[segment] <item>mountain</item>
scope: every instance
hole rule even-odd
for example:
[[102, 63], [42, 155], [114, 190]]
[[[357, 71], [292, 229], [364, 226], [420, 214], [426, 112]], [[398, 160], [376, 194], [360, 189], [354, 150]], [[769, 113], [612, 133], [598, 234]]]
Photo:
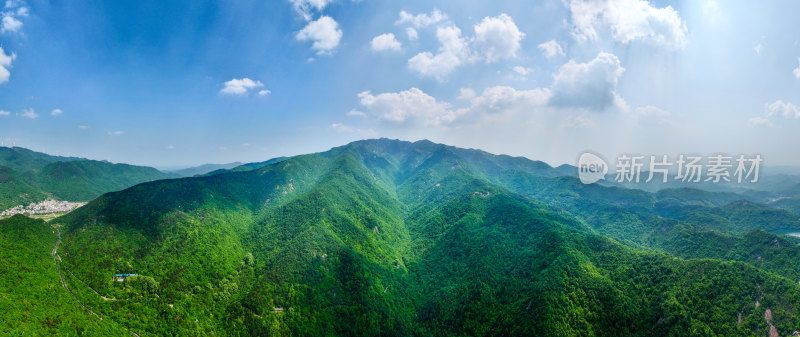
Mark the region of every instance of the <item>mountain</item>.
[[33, 202], [40, 201], [46, 198], [46, 193], [28, 183], [15, 171], [8, 167], [0, 166], [0, 211], [20, 204], [28, 204]]
[[19, 215], [0, 221], [0, 259], [0, 308], [3, 324], [0, 324], [0, 335], [9, 336], [38, 335], [96, 335], [119, 336], [129, 335], [126, 330], [113, 322], [100, 320], [85, 311], [69, 294], [62, 286], [58, 271], [51, 253], [58, 241], [57, 230], [41, 220], [35, 220]]
[[[356, 142], [319, 153], [297, 156], [251, 170], [198, 177], [153, 181], [102, 195], [85, 206], [51, 222], [61, 230], [61, 268], [77, 298], [106, 321], [142, 335], [320, 335], [477, 336], [502, 335], [573, 336], [680, 336], [691, 335], [764, 336], [772, 331], [787, 336], [800, 325], [799, 249], [790, 238], [763, 231], [798, 227], [783, 217], [795, 214], [763, 205], [729, 200], [730, 195], [681, 190], [659, 193], [582, 183], [545, 163], [421, 141], [415, 143], [381, 139]], [[37, 233], [48, 245], [56, 238], [52, 232]], [[112, 277], [116, 274], [137, 274], [119, 282]], [[32, 334], [48, 333], [31, 325]], [[92, 326], [75, 324], [97, 335]], [[8, 252], [17, 257], [17, 247]]]
[[213, 175], [232, 172], [241, 172], [254, 170], [272, 164], [280, 162], [288, 158], [289, 157], [277, 157], [267, 160], [268, 161], [250, 163], [239, 165], [235, 167], [227, 169], [220, 169], [208, 172], [206, 175]]
[[5, 166], [19, 172], [37, 171], [49, 164], [56, 162], [68, 161], [85, 160], [81, 158], [71, 157], [53, 156], [19, 147], [0, 147], [0, 165]]
[[220, 170], [225, 170], [233, 168], [243, 164], [240, 162], [231, 162], [233, 163], [221, 164], [206, 164], [194, 167], [171, 171], [173, 173], [179, 175], [183, 177], [189, 177], [197, 175], [203, 175], [213, 171]]
[[80, 158], [53, 156], [17, 147], [9, 148], [0, 146], [0, 210], [17, 205], [41, 201], [48, 198], [72, 201], [88, 201], [104, 193], [123, 189], [139, 183], [161, 179], [178, 178], [175, 174], [165, 173], [149, 167], [119, 164]]

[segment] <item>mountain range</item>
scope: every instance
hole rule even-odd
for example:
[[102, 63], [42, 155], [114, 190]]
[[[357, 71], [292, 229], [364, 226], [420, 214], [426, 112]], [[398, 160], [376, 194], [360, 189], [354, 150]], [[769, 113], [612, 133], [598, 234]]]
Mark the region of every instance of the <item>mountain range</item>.
[[44, 200], [48, 198], [69, 201], [88, 201], [107, 192], [120, 190], [147, 181], [180, 177], [175, 174], [165, 173], [150, 167], [121, 164], [71, 157], [53, 156], [18, 147], [0, 147], [0, 210], [19, 205], [23, 205]]
[[[486, 336], [509, 335], [556, 336], [785, 336], [800, 328], [800, 240], [785, 233], [800, 233], [800, 215], [791, 207], [780, 207], [745, 194], [679, 187], [653, 191], [579, 182], [573, 166], [553, 167], [543, 162], [432, 143], [378, 139], [358, 141], [326, 151], [215, 171], [199, 176], [151, 181], [101, 195], [84, 206], [49, 223], [18, 216], [0, 221], [1, 250], [0, 305], [6, 310], [0, 334], [135, 334], [139, 336], [189, 335], [338, 336]], [[70, 298], [53, 267], [55, 257], [74, 298]], [[34, 188], [40, 180], [17, 174], [16, 179]], [[102, 321], [76, 305], [76, 299], [99, 316]], [[790, 200], [789, 192], [769, 191]], [[13, 244], [21, 240], [33, 242], [29, 245]]]

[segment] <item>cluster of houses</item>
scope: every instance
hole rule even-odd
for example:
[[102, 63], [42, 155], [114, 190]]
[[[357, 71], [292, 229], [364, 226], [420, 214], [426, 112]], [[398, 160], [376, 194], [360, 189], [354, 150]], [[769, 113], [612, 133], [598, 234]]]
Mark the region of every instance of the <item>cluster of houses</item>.
[[26, 206], [20, 205], [14, 207], [3, 211], [0, 215], [0, 217], [9, 217], [18, 214], [37, 215], [57, 213], [64, 213], [69, 212], [85, 204], [80, 202], [74, 202], [50, 200], [46, 200], [44, 201], [30, 204]]

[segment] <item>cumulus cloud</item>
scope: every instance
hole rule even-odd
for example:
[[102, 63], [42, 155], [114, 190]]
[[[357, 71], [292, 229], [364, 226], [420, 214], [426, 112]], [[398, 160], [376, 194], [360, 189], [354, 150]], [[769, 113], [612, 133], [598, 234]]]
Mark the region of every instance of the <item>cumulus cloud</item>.
[[514, 72], [522, 76], [525, 76], [534, 70], [531, 68], [527, 68], [520, 66], [514, 66], [512, 69]]
[[632, 41], [644, 41], [654, 45], [671, 49], [683, 49], [686, 44], [687, 27], [677, 12], [670, 6], [662, 8], [655, 8], [648, 2], [644, 0], [571, 0], [569, 4], [573, 27], [573, 35], [578, 41], [597, 40], [601, 34], [607, 32], [616, 41], [627, 44]]
[[57, 116], [63, 114], [63, 111], [61, 109], [55, 108], [57, 109], [52, 110], [50, 114], [53, 116]]
[[770, 120], [760, 117], [753, 117], [755, 118], [750, 118], [747, 122], [748, 126], [753, 128], [758, 127], [764, 127], [773, 128], [775, 127]]
[[[235, 79], [225, 82], [223, 87], [219, 92], [223, 94], [236, 95], [246, 95], [252, 90], [256, 88], [263, 87], [263, 83], [259, 81], [254, 81], [248, 78]], [[269, 94], [269, 90], [265, 90], [268, 91], [264, 94]], [[261, 92], [258, 93], [261, 95]]]
[[25, 118], [34, 119], [38, 118], [38, 114], [36, 113], [34, 109], [30, 108], [28, 109], [23, 109], [21, 114], [18, 115]]
[[[800, 63], [798, 66], [798, 67], [793, 69], [793, 75], [798, 79], [800, 79]], [[799, 64], [800, 62], [800, 58], [798, 58], [798, 62]]]
[[[450, 103], [437, 100], [416, 87], [408, 90], [394, 93], [384, 93], [377, 95], [372, 95], [368, 90], [359, 94], [360, 105], [366, 109], [366, 113], [355, 110], [351, 110], [347, 115], [371, 117], [390, 125], [409, 126], [444, 127], [467, 124], [478, 121], [484, 118], [512, 114], [528, 114], [537, 109], [545, 107], [551, 95], [550, 90], [546, 88], [540, 88], [529, 90], [519, 90], [506, 86], [495, 86], [484, 89], [480, 94], [469, 88], [462, 88], [458, 99], [467, 103], [464, 107], [456, 108]], [[331, 128], [340, 129], [339, 125]]]
[[757, 43], [753, 48], [756, 53], [760, 55], [761, 52], [763, 48], [763, 45], [761, 43]]
[[448, 20], [448, 17], [437, 9], [435, 9], [429, 14], [423, 13], [415, 15], [409, 13], [405, 11], [401, 11], [399, 14], [399, 18], [396, 22], [397, 25], [404, 24], [410, 24], [417, 28], [422, 28], [438, 23], [443, 22]]
[[13, 32], [19, 32], [22, 26], [22, 22], [11, 15], [4, 15], [2, 19], [2, 23], [0, 26], [0, 33]]
[[586, 63], [578, 63], [572, 60], [560, 67], [559, 71], [555, 74], [552, 89], [553, 95], [550, 102], [553, 106], [560, 107], [583, 108], [600, 111], [615, 106], [621, 108], [625, 108], [625, 102], [615, 91], [619, 79], [625, 70], [621, 65], [619, 60], [615, 55], [608, 53], [600, 53], [597, 57]]
[[264, 90], [260, 90], [258, 93], [259, 96], [266, 96], [272, 93], [271, 92], [271, 91], [267, 89], [262, 89]]
[[480, 95], [476, 95], [471, 89], [462, 89], [461, 94], [461, 98], [469, 98], [470, 106], [462, 111], [461, 114], [477, 115], [496, 114], [508, 112], [524, 112], [543, 107], [547, 104], [551, 96], [551, 91], [546, 88], [540, 88], [529, 90], [518, 90], [514, 88], [506, 86], [493, 86], [485, 89]]
[[426, 51], [417, 54], [408, 61], [409, 68], [426, 77], [431, 77], [441, 80], [452, 71], [461, 65], [482, 60], [490, 64], [504, 58], [514, 57], [520, 47], [520, 42], [525, 36], [517, 27], [512, 18], [504, 13], [496, 17], [486, 17], [478, 24], [473, 27], [476, 36], [469, 38], [462, 37], [460, 29], [454, 25], [441, 26], [437, 28], [436, 33], [440, 46], [436, 54]]
[[342, 32], [337, 23], [334, 19], [328, 16], [321, 16], [318, 20], [310, 22], [300, 31], [296, 35], [296, 39], [300, 41], [313, 41], [312, 49], [316, 50], [318, 55], [328, 54], [332, 52], [333, 49], [337, 47], [342, 36]]
[[496, 62], [500, 59], [514, 57], [517, 51], [520, 47], [520, 41], [526, 36], [518, 28], [511, 17], [506, 14], [502, 14], [496, 17], [485, 17], [479, 25], [474, 26], [475, 36], [474, 43], [476, 47], [484, 57], [484, 60], [488, 63]]
[[8, 69], [10, 68], [13, 61], [16, 57], [16, 55], [12, 53], [11, 55], [5, 53], [2, 47], [0, 47], [0, 84], [8, 81], [10, 76], [10, 72]]
[[424, 76], [436, 78], [440, 80], [456, 68], [469, 59], [471, 53], [466, 42], [461, 36], [461, 32], [459, 28], [454, 26], [438, 27], [436, 35], [441, 45], [437, 54], [435, 56], [430, 52], [423, 52], [416, 55], [407, 61], [410, 69], [416, 71]]
[[417, 30], [412, 27], [407, 27], [406, 29], [406, 33], [409, 40], [413, 41], [418, 39], [418, 34]]
[[547, 58], [551, 58], [557, 56], [564, 56], [565, 54], [560, 44], [554, 40], [549, 41], [545, 42], [538, 45], [538, 48], [542, 50], [543, 55]]
[[326, 7], [333, 0], [289, 0], [292, 4], [295, 11], [300, 15], [307, 21], [311, 20], [311, 15], [313, 11], [320, 11]]
[[4, 10], [0, 14], [1, 17], [0, 22], [0, 33], [20, 33], [23, 25], [19, 18], [26, 17], [28, 16], [28, 9], [23, 1], [6, 1], [5, 3]]
[[395, 93], [383, 93], [376, 95], [372, 95], [369, 91], [365, 91], [358, 94], [360, 105], [364, 107], [369, 114], [375, 117], [379, 120], [390, 124], [401, 125], [420, 124], [424, 126], [436, 126], [445, 124], [453, 121], [456, 117], [456, 112], [451, 109], [451, 104], [444, 102], [439, 102], [433, 97], [416, 88], [411, 89]]
[[0, 116], [9, 116], [10, 114], [10, 112], [9, 111], [1, 110], [0, 111]]
[[115, 136], [119, 136], [125, 134], [125, 131], [121, 130], [115, 130], [117, 131], [112, 131], [108, 132], [108, 135]]
[[390, 33], [386, 33], [374, 37], [371, 41], [370, 46], [373, 51], [387, 51], [385, 50], [399, 51], [402, 46], [400, 42], [396, 39], [394, 34]]
[[800, 118], [800, 107], [797, 106], [790, 102], [785, 102], [781, 100], [778, 100], [770, 104], [765, 105], [765, 111], [768, 116], [773, 117], [796, 118]]

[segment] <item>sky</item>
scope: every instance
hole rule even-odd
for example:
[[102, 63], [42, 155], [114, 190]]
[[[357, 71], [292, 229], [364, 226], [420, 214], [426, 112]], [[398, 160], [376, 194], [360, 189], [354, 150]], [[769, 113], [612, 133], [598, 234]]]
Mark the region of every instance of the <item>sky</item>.
[[271, 1], [77, 1], [8, 0], [0, 4], [0, 140], [3, 145], [21, 146], [52, 154], [76, 156], [167, 168], [211, 163], [263, 161], [272, 157], [322, 151], [359, 139], [384, 137], [408, 140], [430, 139], [435, 142], [542, 160], [554, 165], [573, 164], [584, 150], [612, 158], [624, 153], [676, 156], [680, 154], [762, 154], [765, 165], [800, 165], [800, 58], [800, 3], [793, 1], [720, 1], [708, 0], [671, 2], [634, 0], [468, 1], [299, 0]]

